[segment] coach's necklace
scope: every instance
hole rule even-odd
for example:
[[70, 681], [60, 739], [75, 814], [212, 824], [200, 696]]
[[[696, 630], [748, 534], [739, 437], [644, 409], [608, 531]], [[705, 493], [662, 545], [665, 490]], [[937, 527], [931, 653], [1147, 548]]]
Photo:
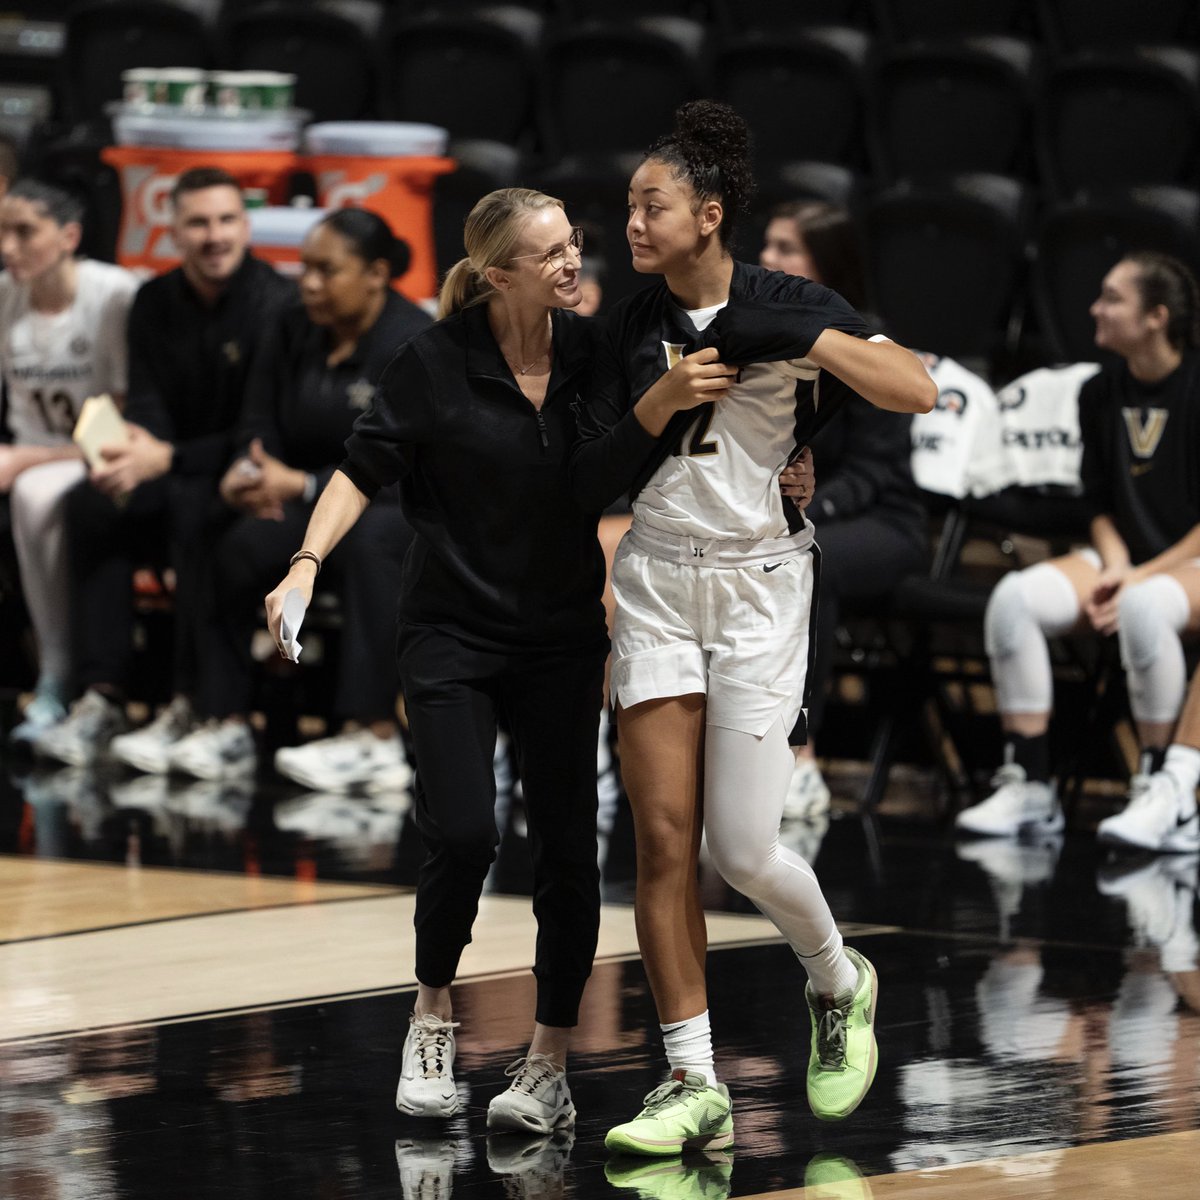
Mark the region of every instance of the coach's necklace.
[[504, 356], [506, 361], [512, 370], [519, 376], [523, 377], [539, 363], [549, 357], [550, 351], [548, 347], [533, 360], [525, 366], [521, 366], [506, 354]]

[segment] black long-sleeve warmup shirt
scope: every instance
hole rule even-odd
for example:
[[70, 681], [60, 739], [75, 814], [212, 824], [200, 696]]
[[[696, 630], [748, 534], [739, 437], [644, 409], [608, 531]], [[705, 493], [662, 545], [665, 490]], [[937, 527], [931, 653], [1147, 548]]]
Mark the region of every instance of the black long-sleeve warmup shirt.
[[218, 476], [227, 466], [247, 382], [264, 334], [278, 311], [295, 298], [295, 287], [268, 264], [247, 254], [216, 303], [208, 306], [193, 289], [180, 267], [146, 282], [137, 292], [128, 318], [129, 386], [124, 415], [175, 447], [172, 468], [176, 474]]
[[311, 473], [323, 487], [341, 461], [344, 445], [358, 417], [370, 407], [383, 374], [403, 343], [433, 323], [427, 312], [390, 290], [376, 322], [361, 336], [352, 354], [332, 367], [327, 360], [331, 346], [329, 330], [313, 323], [300, 303], [279, 314], [267, 338], [247, 388], [246, 402], [236, 435], [236, 450], [243, 451], [255, 437], [262, 439], [265, 450], [291, 467]]
[[567, 461], [575, 436], [574, 406], [584, 387], [592, 356], [593, 332], [590, 323], [560, 310], [553, 311], [553, 362], [545, 400], [540, 412], [521, 392], [492, 335], [484, 306], [475, 306], [447, 318], [410, 340], [385, 373], [372, 406], [357, 420], [341, 469], [366, 496], [398, 479], [405, 513], [417, 535], [405, 563], [400, 602], [401, 622], [438, 627], [472, 645], [501, 652], [554, 650], [585, 651], [604, 646], [603, 559], [596, 537], [598, 515], [577, 504], [568, 488]]
[[[583, 503], [604, 507], [626, 491], [633, 500], [669, 455], [675, 453], [687, 428], [698, 423], [706, 427], [709, 404], [675, 413], [658, 439], [646, 431], [633, 412], [634, 406], [667, 369], [663, 343], [682, 344], [684, 354], [715, 346], [725, 364], [738, 365], [803, 358], [826, 327], [862, 337], [870, 334], [866, 322], [837, 293], [811, 281], [734, 260], [728, 303], [700, 336], [683, 323], [665, 282], [619, 302], [608, 319], [608, 337], [600, 340], [587, 401], [579, 406], [579, 440], [571, 464], [573, 484]], [[821, 373], [824, 382], [802, 381], [797, 384], [794, 417], [795, 446], [802, 449], [855, 392], [826, 371]], [[794, 509], [790, 517], [799, 527], [803, 518]]]
[[1103, 370], [1083, 384], [1078, 402], [1083, 451], [1081, 474], [1085, 496], [1094, 515], [1110, 515], [1135, 564], [1147, 561], [1182, 539], [1200, 520], [1200, 351], [1189, 351], [1174, 372], [1154, 385], [1135, 380], [1124, 363]]

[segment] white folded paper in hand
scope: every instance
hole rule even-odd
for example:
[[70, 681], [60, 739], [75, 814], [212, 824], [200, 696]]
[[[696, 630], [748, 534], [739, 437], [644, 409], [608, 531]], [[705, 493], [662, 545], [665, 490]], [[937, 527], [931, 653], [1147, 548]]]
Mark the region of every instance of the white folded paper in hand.
[[280, 642], [284, 655], [294, 662], [298, 662], [302, 648], [297, 639], [307, 608], [307, 604], [300, 589], [294, 587], [286, 593], [283, 601], [281, 619]]

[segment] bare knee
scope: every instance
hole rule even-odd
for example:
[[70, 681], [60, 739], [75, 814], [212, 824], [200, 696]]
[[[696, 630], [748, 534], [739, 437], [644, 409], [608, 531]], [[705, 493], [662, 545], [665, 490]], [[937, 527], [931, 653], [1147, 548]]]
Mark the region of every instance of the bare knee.
[[651, 815], [639, 815], [635, 808], [636, 844], [639, 881], [673, 879], [694, 870], [697, 859], [699, 835], [697, 818], [691, 814], [677, 814], [658, 812]]

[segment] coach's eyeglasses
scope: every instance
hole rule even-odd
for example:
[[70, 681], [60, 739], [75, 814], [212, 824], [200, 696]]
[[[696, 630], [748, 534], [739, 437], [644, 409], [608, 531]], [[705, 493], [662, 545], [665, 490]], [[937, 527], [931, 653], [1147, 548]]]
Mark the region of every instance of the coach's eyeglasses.
[[538, 252], [534, 254], [511, 256], [513, 261], [526, 258], [540, 258], [542, 265], [547, 266], [553, 271], [559, 271], [565, 264], [568, 251], [572, 251], [581, 256], [584, 238], [584, 230], [580, 227], [573, 227], [566, 243], [561, 246], [553, 248], [545, 252]]

